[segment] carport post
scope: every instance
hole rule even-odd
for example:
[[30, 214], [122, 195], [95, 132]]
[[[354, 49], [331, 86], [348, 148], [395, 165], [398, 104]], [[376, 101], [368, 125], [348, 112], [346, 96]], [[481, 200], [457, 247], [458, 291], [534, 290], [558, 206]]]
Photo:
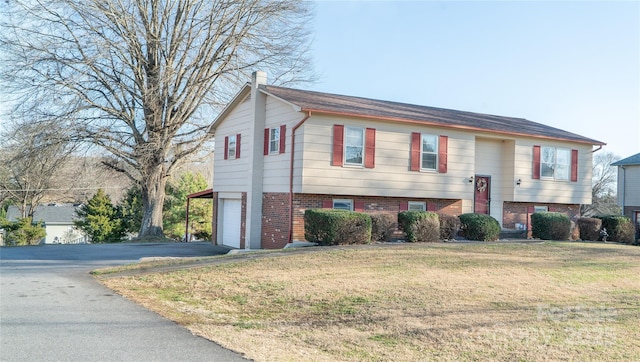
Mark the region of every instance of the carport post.
[[184, 241], [187, 242], [189, 241], [189, 213], [190, 201], [190, 197], [187, 197], [186, 213], [185, 232], [185, 237]]

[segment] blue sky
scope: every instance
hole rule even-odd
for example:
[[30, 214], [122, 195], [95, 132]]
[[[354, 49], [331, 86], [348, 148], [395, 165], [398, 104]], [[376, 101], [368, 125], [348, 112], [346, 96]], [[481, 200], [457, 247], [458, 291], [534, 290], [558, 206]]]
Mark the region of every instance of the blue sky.
[[606, 150], [624, 158], [640, 152], [640, 1], [555, 2], [551, 1], [532, 2], [506, 1], [491, 2], [379, 1], [316, 1], [313, 50], [315, 69], [321, 76], [320, 82], [307, 87], [313, 90], [506, 116], [520, 117], [569, 131], [607, 143]]

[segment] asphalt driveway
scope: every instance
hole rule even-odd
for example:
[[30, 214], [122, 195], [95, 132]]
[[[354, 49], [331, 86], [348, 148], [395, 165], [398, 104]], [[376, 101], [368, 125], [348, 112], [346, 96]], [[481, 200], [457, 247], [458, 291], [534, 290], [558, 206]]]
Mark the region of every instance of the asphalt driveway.
[[0, 361], [247, 361], [239, 355], [205, 339], [195, 336], [180, 326], [117, 295], [96, 281], [89, 273], [92, 269], [135, 262], [144, 257], [185, 257], [214, 255], [227, 253], [227, 249], [214, 246], [207, 242], [197, 243], [102, 244], [96, 245], [53, 245], [24, 247], [0, 248]]

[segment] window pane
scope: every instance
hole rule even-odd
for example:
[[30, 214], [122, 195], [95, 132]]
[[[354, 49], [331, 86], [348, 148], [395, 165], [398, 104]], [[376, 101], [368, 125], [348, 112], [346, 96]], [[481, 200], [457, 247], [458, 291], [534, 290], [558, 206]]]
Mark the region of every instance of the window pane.
[[437, 157], [438, 156], [434, 154], [424, 153], [422, 155], [422, 168], [425, 169], [431, 169], [435, 170], [436, 169]]
[[555, 179], [564, 180], [568, 180], [569, 178], [569, 167], [566, 165], [562, 165], [558, 164], [557, 166], [556, 164], [555, 175]]
[[557, 151], [556, 162], [558, 165], [569, 165], [570, 163], [570, 154], [569, 150], [562, 149], [558, 149]]
[[541, 177], [548, 177], [553, 178], [554, 176], [554, 165], [552, 164], [543, 163], [542, 165], [541, 163]]
[[345, 163], [350, 164], [356, 164], [361, 165], [363, 162], [363, 147], [364, 137], [362, 128], [350, 128], [346, 128], [345, 151]]
[[236, 137], [235, 135], [233, 136], [229, 136], [228, 145], [228, 157], [231, 158], [235, 158], [236, 152]]
[[270, 146], [269, 148], [270, 152], [275, 153], [273, 152], [277, 153], [279, 150], [279, 139], [280, 137], [278, 128], [274, 128], [270, 129]]
[[333, 209], [347, 210], [350, 211], [352, 210], [352, 202], [349, 200], [334, 200], [333, 203]]
[[437, 140], [436, 136], [432, 135], [422, 135], [422, 147], [423, 147], [422, 151], [425, 152], [436, 152], [437, 146]]
[[352, 147], [348, 146], [347, 145], [346, 150], [345, 162], [351, 164], [362, 164], [362, 148], [360, 147]]
[[413, 211], [426, 211], [426, 206], [424, 202], [409, 202], [408, 205], [408, 210]]
[[555, 148], [547, 147], [543, 147], [542, 150], [542, 163], [553, 164], [555, 163]]

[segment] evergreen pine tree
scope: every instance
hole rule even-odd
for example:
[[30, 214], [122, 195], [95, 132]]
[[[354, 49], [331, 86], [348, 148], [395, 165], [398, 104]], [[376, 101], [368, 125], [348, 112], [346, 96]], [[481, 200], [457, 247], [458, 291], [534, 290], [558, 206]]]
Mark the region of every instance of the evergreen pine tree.
[[117, 210], [112, 204], [109, 196], [105, 194], [103, 190], [99, 189], [95, 195], [85, 204], [80, 207], [76, 212], [80, 220], [74, 221], [75, 225], [86, 233], [93, 243], [114, 242], [118, 242], [122, 240], [125, 231], [123, 227], [121, 218]]

